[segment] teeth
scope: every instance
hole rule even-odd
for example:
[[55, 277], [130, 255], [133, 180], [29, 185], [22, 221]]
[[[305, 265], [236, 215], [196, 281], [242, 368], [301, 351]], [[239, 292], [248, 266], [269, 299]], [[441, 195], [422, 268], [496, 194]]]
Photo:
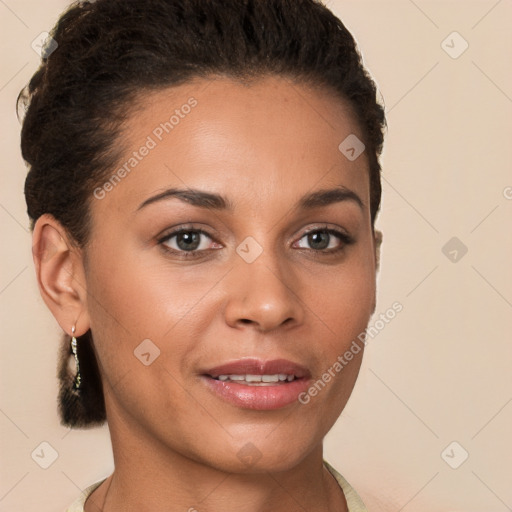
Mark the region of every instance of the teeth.
[[274, 383], [281, 382], [291, 382], [297, 378], [293, 375], [284, 374], [264, 375], [255, 375], [251, 374], [243, 375], [219, 375], [216, 380], [225, 381], [234, 381], [242, 383], [252, 384], [257, 385], [261, 385]]

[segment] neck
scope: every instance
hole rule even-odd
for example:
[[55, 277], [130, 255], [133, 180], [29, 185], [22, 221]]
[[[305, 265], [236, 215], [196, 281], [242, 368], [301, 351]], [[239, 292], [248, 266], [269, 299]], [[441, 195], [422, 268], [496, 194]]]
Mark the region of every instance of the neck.
[[306, 510], [310, 512], [324, 512], [331, 511], [344, 512], [348, 510], [343, 493], [334, 478], [323, 464], [323, 451], [321, 443], [314, 449], [297, 465], [288, 470], [276, 472], [266, 471], [255, 473], [235, 473], [223, 471], [185, 456], [142, 436], [140, 432], [130, 436], [129, 432], [123, 430], [122, 443], [118, 442], [119, 437], [111, 430], [115, 467], [115, 471], [88, 499], [84, 508], [84, 512], [185, 512], [217, 512], [221, 510], [236, 510], [242, 512], [288, 512], [292, 510]]

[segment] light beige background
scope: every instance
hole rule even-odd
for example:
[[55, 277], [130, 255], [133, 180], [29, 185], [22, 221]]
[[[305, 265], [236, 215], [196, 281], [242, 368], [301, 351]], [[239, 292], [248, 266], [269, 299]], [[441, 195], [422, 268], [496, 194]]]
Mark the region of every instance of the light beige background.
[[[383, 161], [383, 206], [377, 225], [384, 233], [377, 311], [373, 322], [397, 300], [404, 309], [369, 342], [356, 389], [343, 415], [326, 439], [325, 456], [360, 492], [370, 511], [441, 512], [504, 512], [512, 509], [512, 385], [511, 378], [512, 248], [511, 225], [512, 201], [512, 67], [512, 3], [508, 0], [451, 1], [411, 0], [383, 1], [353, 1], [331, 0], [328, 4], [354, 34], [385, 101], [389, 127]], [[32, 39], [53, 25], [67, 1], [0, 0], [1, 68], [0, 76], [1, 148], [0, 224], [2, 241], [0, 287], [1, 327], [1, 389], [0, 412], [1, 444], [0, 511], [51, 512], [62, 510], [88, 485], [108, 475], [113, 469], [108, 428], [72, 431], [59, 425], [56, 407], [56, 358], [60, 329], [38, 295], [31, 255], [31, 241], [22, 190], [26, 171], [19, 152], [19, 127], [14, 108], [16, 96], [38, 66], [38, 56], [31, 48]], [[58, 459], [45, 471], [30, 456], [45, 441], [58, 452]], [[454, 235], [469, 249], [454, 263], [441, 250]], [[464, 449], [470, 457], [456, 470], [444, 461], [460, 462]], [[451, 58], [464, 44], [455, 31], [470, 45], [461, 56]], [[454, 440], [459, 445], [444, 452]]]

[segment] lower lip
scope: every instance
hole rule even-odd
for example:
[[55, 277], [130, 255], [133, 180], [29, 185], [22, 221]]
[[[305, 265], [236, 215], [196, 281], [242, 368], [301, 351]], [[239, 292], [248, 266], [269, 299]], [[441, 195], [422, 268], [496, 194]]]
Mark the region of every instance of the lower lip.
[[214, 379], [208, 376], [202, 376], [203, 379], [212, 392], [222, 399], [240, 408], [258, 410], [275, 410], [286, 406], [298, 400], [298, 396], [308, 388], [309, 379], [297, 379], [293, 381], [280, 384], [272, 385], [258, 386], [241, 384], [231, 381], [222, 381]]

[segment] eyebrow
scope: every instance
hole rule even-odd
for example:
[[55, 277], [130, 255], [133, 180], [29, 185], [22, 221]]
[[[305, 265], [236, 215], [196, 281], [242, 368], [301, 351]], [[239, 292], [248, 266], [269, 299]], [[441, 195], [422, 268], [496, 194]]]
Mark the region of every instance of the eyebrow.
[[[233, 211], [233, 203], [228, 199], [219, 194], [211, 193], [195, 189], [185, 189], [171, 188], [147, 199], [138, 206], [137, 211], [149, 205], [164, 200], [175, 198], [200, 208], [219, 210]], [[351, 201], [358, 205], [362, 211], [366, 207], [360, 197], [353, 191], [343, 186], [338, 187], [330, 189], [319, 190], [304, 196], [298, 201], [296, 207], [303, 210], [310, 210], [345, 201]]]

